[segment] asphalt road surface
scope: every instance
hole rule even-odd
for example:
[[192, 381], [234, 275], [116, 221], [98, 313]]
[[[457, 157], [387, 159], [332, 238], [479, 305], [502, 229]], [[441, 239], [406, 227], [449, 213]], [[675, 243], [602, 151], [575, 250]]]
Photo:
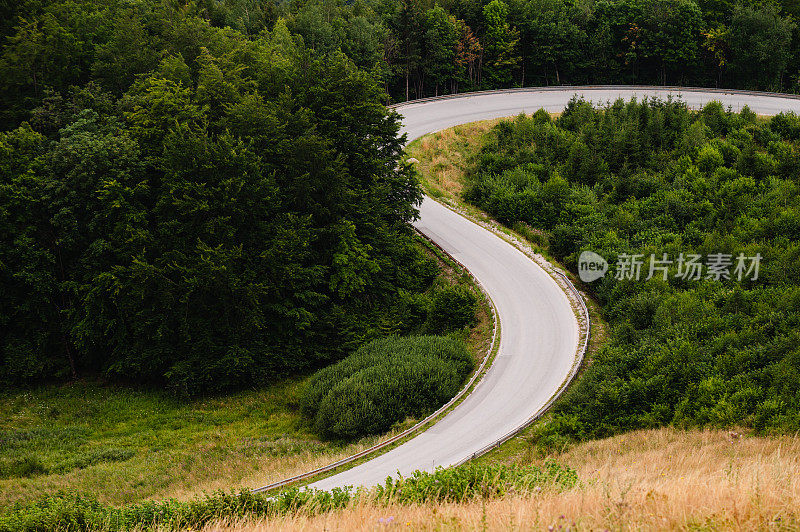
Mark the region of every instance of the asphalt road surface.
[[[468, 397], [434, 426], [400, 446], [365, 463], [312, 484], [314, 488], [327, 489], [338, 486], [373, 486], [398, 473], [408, 476], [416, 470], [432, 470], [436, 467], [452, 465], [470, 457], [473, 453], [522, 425], [551, 398], [568, 377], [578, 351], [579, 329], [576, 317], [565, 294], [549, 275], [525, 255], [500, 238], [426, 197], [421, 207], [421, 216], [416, 226], [457, 259], [480, 281], [494, 301], [502, 328], [498, 355], [488, 372]], [[691, 107], [699, 107], [714, 99], [737, 110], [746, 105], [759, 114], [772, 115], [785, 110], [800, 112], [800, 100], [767, 95], [647, 88], [580, 87], [574, 88], [486, 93], [463, 97], [408, 104], [400, 107], [409, 141], [426, 134], [469, 122], [534, 112], [541, 108], [551, 112], [560, 112], [575, 94], [599, 104], [620, 98], [679, 97]]]

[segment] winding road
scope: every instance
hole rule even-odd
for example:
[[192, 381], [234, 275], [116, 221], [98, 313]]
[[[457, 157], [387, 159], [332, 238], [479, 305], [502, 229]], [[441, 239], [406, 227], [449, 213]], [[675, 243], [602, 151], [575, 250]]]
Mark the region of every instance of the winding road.
[[[312, 484], [313, 488], [328, 489], [338, 486], [371, 486], [381, 483], [389, 476], [456, 464], [469, 458], [477, 451], [527, 423], [533, 414], [542, 409], [570, 377], [580, 344], [580, 330], [576, 316], [564, 291], [547, 272], [511, 244], [427, 197], [421, 207], [421, 215], [416, 227], [464, 265], [478, 280], [493, 300], [502, 329], [497, 357], [483, 378], [468, 397], [431, 428], [388, 452], [362, 464]], [[426, 134], [469, 122], [534, 112], [541, 108], [553, 112], [561, 111], [575, 94], [599, 104], [619, 98], [679, 97], [691, 107], [699, 107], [714, 99], [737, 110], [746, 105], [758, 114], [772, 115], [785, 110], [800, 112], [800, 99], [766, 94], [704, 90], [637, 87], [561, 87], [556, 89], [534, 89], [489, 92], [410, 103], [398, 107], [409, 141]]]

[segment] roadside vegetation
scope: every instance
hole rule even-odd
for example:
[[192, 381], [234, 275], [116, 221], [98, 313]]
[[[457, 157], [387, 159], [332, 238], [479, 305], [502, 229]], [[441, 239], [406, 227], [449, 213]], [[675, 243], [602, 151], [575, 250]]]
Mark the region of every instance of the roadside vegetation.
[[218, 492], [185, 501], [165, 500], [111, 507], [90, 496], [56, 495], [0, 511], [0, 531], [164, 530], [254, 531], [279, 530], [373, 530], [387, 528], [422, 530], [558, 530], [689, 530], [796, 530], [800, 523], [800, 441], [797, 436], [762, 437], [740, 430], [682, 430], [663, 428], [633, 431], [614, 437], [576, 444], [566, 452], [540, 459], [531, 445], [512, 454], [485, 456], [479, 463], [393, 481], [367, 492], [340, 491], [309, 493], [291, 488], [274, 498], [242, 492]]
[[[529, 432], [540, 447], [556, 449], [574, 440], [600, 437], [635, 428], [672, 424], [679, 427], [748, 425], [761, 432], [790, 433], [797, 430], [797, 300], [798, 201], [796, 173], [798, 119], [789, 113], [763, 120], [745, 109], [739, 114], [710, 103], [703, 111], [689, 111], [681, 102], [617, 102], [603, 109], [575, 99], [561, 115], [554, 117], [543, 112], [498, 123], [471, 124], [418, 139], [410, 147], [428, 187], [447, 180], [456, 184], [443, 194], [455, 200], [469, 201], [527, 237], [544, 252], [560, 260], [576, 273], [578, 254], [589, 249], [607, 258], [613, 270], [600, 281], [584, 285], [600, 305], [602, 318], [609, 323], [607, 343], [594, 352], [584, 372], [550, 414], [548, 423], [535, 426]], [[658, 276], [647, 281], [649, 254], [676, 256], [680, 253], [762, 254], [760, 278], [687, 281], [677, 276], [677, 264], [672, 264], [665, 282]], [[613, 266], [621, 254], [642, 254], [645, 258], [640, 280], [614, 278]]]
[[[544, 234], [549, 252], [576, 272], [579, 253], [589, 250], [606, 257], [613, 271], [587, 287], [599, 300], [610, 327], [609, 341], [594, 357], [539, 431], [541, 445], [559, 445], [569, 440], [602, 437], [626, 430], [670, 424], [681, 427], [747, 425], [761, 432], [793, 432], [800, 429], [798, 343], [800, 292], [798, 213], [800, 209], [797, 175], [799, 120], [790, 113], [762, 121], [746, 108], [736, 114], [713, 102], [695, 113], [677, 101], [616, 102], [600, 109], [575, 99], [555, 121], [544, 111], [498, 124], [485, 137], [468, 173], [464, 198], [508, 225], [522, 222]], [[722, 253], [730, 257], [729, 278], [705, 272], [689, 279], [678, 260], [680, 254], [707, 257]], [[761, 256], [758, 276], [735, 274], [736, 256]], [[643, 262], [640, 276], [619, 275], [620, 260], [638, 254]], [[664, 254], [673, 259], [648, 280], [652, 255], [661, 260]]]
[[576, 472], [553, 462], [548, 462], [540, 467], [494, 466], [468, 465], [429, 473], [417, 472], [409, 478], [388, 479], [384, 484], [369, 490], [335, 489], [331, 492], [288, 489], [273, 497], [246, 492], [221, 492], [184, 502], [175, 501], [149, 502], [117, 508], [104, 505], [92, 498], [69, 495], [50, 496], [32, 504], [21, 504], [0, 514], [0, 532], [31, 532], [61, 530], [78, 531], [176, 530], [195, 529], [222, 519], [241, 518], [272, 518], [284, 515], [314, 515], [350, 507], [356, 504], [398, 505], [457, 502], [494, 499], [510, 493], [520, 494], [572, 488], [577, 482]]
[[[377, 340], [363, 346], [345, 359], [318, 372], [309, 379], [301, 399], [302, 409], [313, 420], [313, 426], [317, 432], [329, 438], [350, 439], [360, 436], [384, 432], [394, 424], [409, 417], [422, 418], [455, 396], [474, 367], [474, 361], [461, 341], [438, 336], [403, 337], [393, 337]], [[474, 317], [474, 298], [468, 312]]]

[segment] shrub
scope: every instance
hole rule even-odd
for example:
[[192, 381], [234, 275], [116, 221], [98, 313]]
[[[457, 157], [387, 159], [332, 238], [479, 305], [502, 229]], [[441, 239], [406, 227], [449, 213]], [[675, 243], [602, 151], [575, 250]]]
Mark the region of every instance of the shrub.
[[404, 337], [391, 337], [370, 342], [342, 361], [316, 373], [307, 384], [301, 402], [303, 412], [312, 419], [315, 430], [327, 438], [350, 439], [387, 430], [393, 424], [411, 416], [420, 416], [432, 411], [456, 394], [464, 380], [474, 367], [473, 361], [462, 342], [447, 337], [431, 336]]
[[432, 305], [429, 312], [428, 321], [428, 331], [437, 334], [446, 333], [466, 327], [474, 324], [476, 320], [477, 296], [469, 289], [460, 285], [448, 286], [435, 290], [432, 297]]
[[522, 494], [546, 487], [561, 489], [574, 487], [578, 479], [576, 472], [571, 468], [562, 466], [552, 461], [547, 461], [542, 468], [499, 465], [481, 465], [469, 463], [459, 467], [444, 469], [438, 469], [432, 473], [417, 471], [409, 478], [388, 479], [384, 485], [376, 488], [376, 498], [399, 503], [454, 502], [458, 503], [473, 499], [483, 499], [498, 498], [508, 494]]

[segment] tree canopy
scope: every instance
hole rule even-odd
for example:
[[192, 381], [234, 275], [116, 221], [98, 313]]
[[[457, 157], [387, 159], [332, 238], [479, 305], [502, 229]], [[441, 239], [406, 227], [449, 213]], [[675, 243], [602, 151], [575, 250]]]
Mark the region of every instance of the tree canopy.
[[[397, 329], [385, 330], [386, 313], [429, 286], [438, 269], [416, 246], [410, 227], [420, 195], [412, 170], [400, 162], [399, 116], [385, 108], [382, 85], [342, 53], [318, 54], [290, 34], [283, 22], [252, 39], [235, 30], [215, 28], [191, 6], [178, 10], [165, 4], [135, 3], [114, 9], [114, 3], [87, 2], [66, 15], [66, 5], [50, 3], [39, 20], [22, 21], [4, 49], [2, 67], [19, 73], [3, 79], [3, 100], [23, 103], [6, 108], [6, 121], [26, 120], [0, 134], [0, 369], [3, 381], [17, 383], [91, 373], [140, 382], [164, 383], [185, 394], [257, 383], [339, 359], [365, 340]], [[97, 21], [104, 38], [77, 34]], [[118, 56], [142, 49], [137, 61], [120, 61]], [[124, 26], [104, 26], [103, 20], [128, 20]], [[50, 56], [48, 46], [73, 57]]]
[[[746, 107], [737, 113], [712, 102], [696, 112], [677, 100], [616, 101], [601, 109], [576, 98], [555, 121], [544, 111], [500, 123], [484, 137], [481, 151], [470, 170], [466, 198], [508, 225], [522, 222], [545, 232], [550, 251], [577, 272], [581, 253], [589, 250], [607, 259], [612, 271], [585, 287], [595, 295], [609, 324], [609, 338], [555, 408], [552, 420], [537, 433], [540, 442], [557, 445], [566, 439], [603, 437], [626, 430], [672, 424], [683, 427], [748, 425], [760, 431], [797, 431], [800, 426], [800, 360], [797, 346], [800, 339], [800, 184], [798, 170], [800, 119], [791, 113], [762, 120]], [[631, 257], [639, 257], [640, 275], [633, 275]], [[759, 257], [759, 270], [753, 269], [751, 257]], [[738, 257], [746, 258], [741, 271]], [[706, 269], [688, 266], [693, 261]]]

